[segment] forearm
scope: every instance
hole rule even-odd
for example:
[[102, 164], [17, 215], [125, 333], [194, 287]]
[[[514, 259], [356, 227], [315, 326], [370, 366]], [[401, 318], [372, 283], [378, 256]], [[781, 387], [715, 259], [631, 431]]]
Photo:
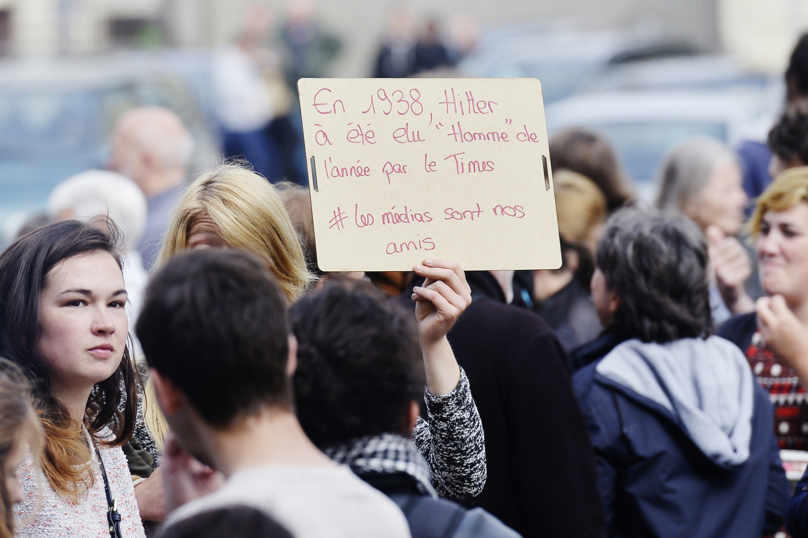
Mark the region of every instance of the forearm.
[[429, 422], [419, 420], [414, 433], [414, 441], [429, 464], [436, 490], [443, 496], [454, 498], [466, 498], [475, 496], [483, 489], [487, 474], [483, 428], [476, 406], [472, 397], [466, 376], [463, 372], [455, 389], [446, 395], [438, 396], [428, 390], [425, 395]]
[[433, 343], [426, 343], [422, 340], [421, 345], [426, 375], [427, 388], [431, 394], [438, 396], [447, 395], [456, 388], [460, 380], [460, 371], [459, 366], [446, 336]]

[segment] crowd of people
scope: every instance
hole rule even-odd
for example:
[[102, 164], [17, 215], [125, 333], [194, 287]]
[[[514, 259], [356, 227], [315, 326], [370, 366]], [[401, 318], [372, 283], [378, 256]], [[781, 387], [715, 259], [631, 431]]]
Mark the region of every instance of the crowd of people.
[[[517, 537], [763, 537], [786, 531], [795, 538], [808, 536], [808, 473], [791, 491], [780, 450], [808, 451], [808, 154], [808, 34], [799, 41], [786, 74], [789, 102], [768, 135], [769, 181], [750, 192], [748, 156], [711, 139], [691, 139], [671, 151], [661, 165], [655, 208], [638, 202], [608, 141], [596, 132], [575, 128], [556, 135], [550, 145], [563, 262], [559, 270], [466, 272], [454, 261], [425, 259], [407, 273], [324, 273], [318, 270], [307, 188], [293, 182], [276, 185], [243, 163], [228, 161], [186, 181], [193, 140], [175, 113], [155, 106], [133, 109], [121, 116], [112, 133], [109, 167], [68, 178], [52, 192], [44, 222], [32, 223], [0, 257], [0, 537], [243, 537]], [[405, 65], [398, 43], [380, 53], [380, 70]], [[426, 37], [411, 55], [430, 62], [441, 55]], [[399, 12], [393, 21], [404, 29], [407, 14]], [[239, 46], [252, 47], [249, 34]]]

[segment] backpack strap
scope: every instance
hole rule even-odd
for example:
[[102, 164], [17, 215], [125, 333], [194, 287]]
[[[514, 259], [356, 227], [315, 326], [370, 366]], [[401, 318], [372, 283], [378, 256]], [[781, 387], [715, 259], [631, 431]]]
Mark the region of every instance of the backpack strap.
[[397, 493], [389, 496], [399, 507], [406, 516], [410, 529], [413, 538], [448, 538], [454, 535], [467, 509], [455, 503], [447, 502], [424, 495]]

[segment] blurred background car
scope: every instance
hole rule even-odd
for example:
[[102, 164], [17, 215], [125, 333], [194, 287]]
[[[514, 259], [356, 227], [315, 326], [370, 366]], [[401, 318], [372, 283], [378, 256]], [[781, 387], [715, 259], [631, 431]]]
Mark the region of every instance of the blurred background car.
[[52, 188], [62, 180], [85, 170], [103, 168], [107, 159], [109, 135], [117, 118], [129, 108], [142, 105], [164, 106], [176, 112], [188, 127], [196, 142], [192, 170], [197, 171], [212, 163], [220, 152], [210, 87], [209, 63], [207, 55], [170, 51], [165, 53], [123, 53], [94, 57], [36, 61], [11, 59], [0, 61], [0, 201], [0, 249], [9, 243], [22, 223], [31, 215], [43, 209]]
[[655, 193], [654, 181], [656, 172], [662, 158], [670, 149], [691, 138], [698, 136], [710, 136], [733, 147], [748, 139], [763, 139], [782, 105], [784, 92], [782, 85], [773, 83], [762, 87], [744, 86], [708, 89], [680, 89], [598, 92], [577, 94], [548, 105], [546, 115], [549, 136], [567, 127], [588, 127], [605, 135], [614, 146], [628, 174], [634, 181], [641, 198], [650, 201]]

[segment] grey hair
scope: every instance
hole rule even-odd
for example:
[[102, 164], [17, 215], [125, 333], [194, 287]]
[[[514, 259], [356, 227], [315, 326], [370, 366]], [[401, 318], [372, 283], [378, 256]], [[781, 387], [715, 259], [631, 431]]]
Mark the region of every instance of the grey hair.
[[128, 178], [115, 172], [103, 170], [91, 170], [73, 176], [59, 183], [50, 194], [47, 206], [48, 217], [55, 219], [65, 211], [70, 211], [75, 219], [87, 221], [97, 216], [108, 216], [122, 231], [127, 251], [134, 250], [145, 230], [147, 215], [147, 202], [140, 188]]
[[691, 140], [675, 148], [667, 154], [661, 167], [658, 182], [659, 188], [656, 205], [660, 209], [667, 211], [674, 211], [683, 212], [690, 201], [703, 189], [716, 167], [721, 164], [738, 162], [736, 155], [724, 144], [715, 139], [707, 137], [700, 137]]
[[609, 220], [597, 248], [597, 266], [604, 275], [608, 287], [616, 292], [620, 302], [613, 321], [608, 329], [626, 338], [638, 338], [645, 342], [665, 343], [683, 338], [705, 336], [712, 332], [712, 318], [709, 300], [707, 244], [704, 235], [694, 222], [680, 214], [630, 208], [618, 211]]

